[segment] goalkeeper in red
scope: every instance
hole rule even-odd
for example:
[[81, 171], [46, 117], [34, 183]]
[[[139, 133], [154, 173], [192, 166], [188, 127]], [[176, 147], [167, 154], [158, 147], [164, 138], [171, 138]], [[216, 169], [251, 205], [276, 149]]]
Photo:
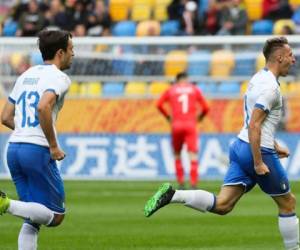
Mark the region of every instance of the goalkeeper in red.
[[[175, 165], [177, 181], [180, 189], [184, 189], [184, 171], [180, 155], [183, 145], [186, 144], [190, 161], [190, 182], [191, 188], [196, 188], [198, 180], [198, 142], [197, 121], [201, 121], [205, 116], [209, 109], [208, 105], [200, 90], [193, 84], [188, 81], [187, 74], [183, 72], [178, 74], [176, 77], [176, 82], [162, 94], [157, 103], [157, 107], [159, 110], [171, 124], [171, 135], [172, 145], [175, 157]], [[169, 109], [165, 109], [168, 103]]]

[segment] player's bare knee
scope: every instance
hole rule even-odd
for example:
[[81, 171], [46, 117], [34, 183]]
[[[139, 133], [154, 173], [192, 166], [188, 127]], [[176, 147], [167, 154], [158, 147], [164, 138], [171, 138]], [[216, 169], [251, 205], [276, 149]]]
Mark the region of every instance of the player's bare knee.
[[295, 209], [296, 205], [296, 199], [295, 195], [291, 193], [290, 198], [289, 204], [290, 202], [291, 204]]
[[223, 206], [216, 207], [215, 212], [220, 215], [225, 215], [231, 212], [233, 208], [233, 206], [225, 206], [227, 205]]
[[50, 227], [56, 227], [58, 226], [63, 222], [64, 218], [64, 214], [55, 214], [53, 219], [49, 226]]
[[217, 199], [217, 203], [216, 206], [214, 210], [214, 212], [220, 215], [225, 215], [229, 213], [233, 210], [234, 206], [234, 205], [229, 202], [225, 201], [227, 200], [222, 200], [218, 201]]
[[291, 194], [288, 199], [284, 204], [282, 209], [287, 211], [285, 212], [287, 213], [293, 213], [295, 211], [296, 203], [296, 198], [294, 194]]
[[278, 203], [279, 211], [282, 214], [290, 214], [295, 212], [296, 204], [296, 199], [295, 195], [291, 193], [283, 200], [282, 199], [280, 203]]
[[297, 203], [296, 199], [296, 196], [292, 193], [291, 192], [292, 201], [293, 199], [293, 203], [296, 207], [296, 201]]

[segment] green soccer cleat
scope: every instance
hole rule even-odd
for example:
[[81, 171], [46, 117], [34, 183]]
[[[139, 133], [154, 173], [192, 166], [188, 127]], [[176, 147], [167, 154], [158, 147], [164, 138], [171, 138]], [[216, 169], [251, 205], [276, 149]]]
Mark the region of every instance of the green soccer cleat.
[[168, 204], [169, 204], [175, 192], [172, 187], [170, 183], [165, 183], [163, 184], [162, 184], [156, 193], [149, 199], [145, 205], [144, 209], [144, 213], [146, 217], [149, 217], [159, 209]]
[[4, 214], [7, 210], [9, 206], [10, 200], [4, 192], [0, 191], [0, 215]]

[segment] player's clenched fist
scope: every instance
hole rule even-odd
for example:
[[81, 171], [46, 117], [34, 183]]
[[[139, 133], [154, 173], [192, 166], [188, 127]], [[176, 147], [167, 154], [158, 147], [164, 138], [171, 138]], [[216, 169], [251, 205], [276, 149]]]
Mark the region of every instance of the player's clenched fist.
[[262, 163], [257, 165], [254, 167], [256, 174], [261, 175], [266, 175], [270, 172], [268, 167], [262, 162]]
[[59, 161], [65, 158], [66, 155], [65, 154], [59, 147], [52, 147], [51, 149], [50, 147], [51, 158], [54, 160], [59, 160]]

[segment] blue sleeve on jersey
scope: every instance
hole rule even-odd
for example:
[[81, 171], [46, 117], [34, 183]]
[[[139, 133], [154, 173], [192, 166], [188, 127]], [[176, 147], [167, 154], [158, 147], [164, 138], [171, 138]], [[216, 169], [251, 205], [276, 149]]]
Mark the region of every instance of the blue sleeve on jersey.
[[16, 102], [13, 98], [9, 97], [8, 96], [8, 101], [12, 103], [13, 104], [17, 103]]
[[265, 106], [261, 104], [256, 103], [254, 106], [254, 107], [262, 110], [266, 112], [267, 113], [269, 113], [269, 110], [265, 108]]
[[46, 91], [52, 92], [57, 95], [56, 91], [53, 89], [47, 89], [43, 92], [48, 92]]

